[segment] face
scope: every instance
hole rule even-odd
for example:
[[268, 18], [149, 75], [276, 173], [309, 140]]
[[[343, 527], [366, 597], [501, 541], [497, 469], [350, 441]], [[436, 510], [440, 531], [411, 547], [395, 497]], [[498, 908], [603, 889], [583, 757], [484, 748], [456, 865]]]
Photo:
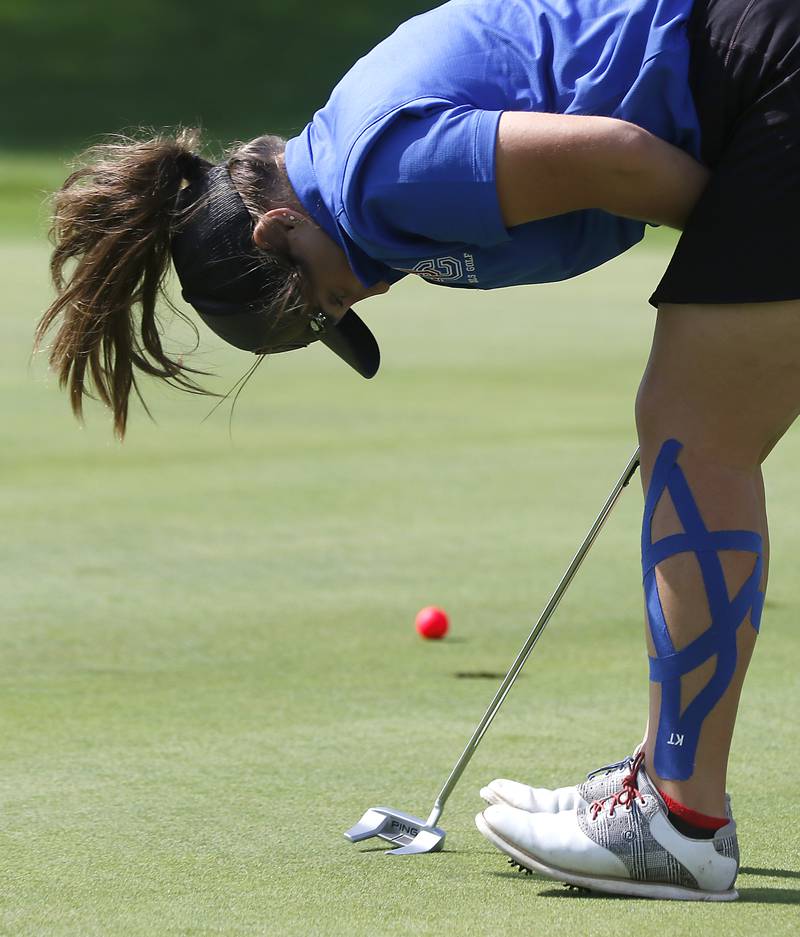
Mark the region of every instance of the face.
[[255, 228], [253, 237], [257, 247], [282, 253], [299, 266], [307, 287], [309, 303], [320, 308], [335, 321], [339, 320], [349, 308], [362, 299], [387, 292], [390, 284], [382, 282], [368, 288], [363, 285], [352, 270], [342, 249], [303, 211], [287, 207], [272, 210], [262, 215]]

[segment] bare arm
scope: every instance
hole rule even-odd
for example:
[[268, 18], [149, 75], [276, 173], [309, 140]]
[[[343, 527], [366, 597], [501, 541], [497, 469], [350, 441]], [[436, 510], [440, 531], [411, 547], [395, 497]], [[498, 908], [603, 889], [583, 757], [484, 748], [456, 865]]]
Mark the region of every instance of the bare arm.
[[689, 155], [633, 124], [613, 118], [509, 111], [502, 114], [498, 130], [496, 184], [504, 223], [508, 227], [581, 209], [601, 209], [617, 215], [681, 229], [710, 177], [708, 171]]

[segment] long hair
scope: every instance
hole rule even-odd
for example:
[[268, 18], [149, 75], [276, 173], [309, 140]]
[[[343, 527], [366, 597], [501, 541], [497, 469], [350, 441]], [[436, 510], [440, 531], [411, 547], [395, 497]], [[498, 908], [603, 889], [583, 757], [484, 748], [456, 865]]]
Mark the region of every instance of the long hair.
[[[42, 347], [47, 332], [56, 327], [49, 353], [50, 364], [68, 393], [73, 413], [82, 420], [84, 398], [94, 393], [112, 411], [115, 434], [122, 440], [126, 430], [130, 394], [132, 389], [143, 403], [136, 373], [151, 375], [189, 392], [205, 393], [194, 378], [204, 373], [165, 353], [157, 313], [158, 300], [169, 303], [163, 289], [170, 266], [170, 242], [179, 219], [176, 207], [179, 192], [186, 183], [188, 165], [213, 166], [197, 154], [201, 143], [197, 130], [180, 130], [172, 134], [157, 134], [144, 139], [117, 137], [87, 150], [79, 159], [77, 167], [54, 196], [51, 237], [54, 247], [50, 267], [56, 296], [36, 327], [35, 348]], [[254, 221], [269, 208], [292, 202], [294, 196], [283, 164], [284, 140], [275, 136], [265, 136], [231, 147], [226, 158], [231, 177]], [[273, 269], [271, 295], [265, 301], [278, 312], [303, 301], [299, 270], [286, 259], [275, 254], [265, 257]]]

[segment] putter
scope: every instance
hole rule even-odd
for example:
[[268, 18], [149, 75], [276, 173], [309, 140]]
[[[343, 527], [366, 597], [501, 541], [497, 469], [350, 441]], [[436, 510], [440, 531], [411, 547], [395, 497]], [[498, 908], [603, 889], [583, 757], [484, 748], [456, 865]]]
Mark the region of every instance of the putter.
[[376, 836], [394, 845], [387, 855], [411, 855], [440, 851], [443, 847], [446, 833], [438, 824], [446, 802], [515, 681], [536, 643], [599, 533], [623, 490], [628, 484], [640, 464], [638, 447], [607, 500], [505, 677], [484, 715], [440, 791], [427, 820], [389, 807], [374, 807], [367, 810], [357, 824], [345, 832], [345, 837], [353, 844]]

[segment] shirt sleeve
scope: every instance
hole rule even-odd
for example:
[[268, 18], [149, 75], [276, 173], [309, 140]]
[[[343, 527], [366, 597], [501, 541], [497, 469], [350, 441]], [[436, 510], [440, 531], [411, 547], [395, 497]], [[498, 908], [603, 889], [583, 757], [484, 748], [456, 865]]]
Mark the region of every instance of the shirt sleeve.
[[412, 255], [433, 241], [489, 247], [511, 240], [502, 220], [495, 182], [495, 156], [497, 128], [502, 111], [489, 111], [434, 99], [427, 99], [407, 104], [364, 129], [351, 150], [343, 173], [340, 221], [355, 241], [372, 256], [389, 258]]

